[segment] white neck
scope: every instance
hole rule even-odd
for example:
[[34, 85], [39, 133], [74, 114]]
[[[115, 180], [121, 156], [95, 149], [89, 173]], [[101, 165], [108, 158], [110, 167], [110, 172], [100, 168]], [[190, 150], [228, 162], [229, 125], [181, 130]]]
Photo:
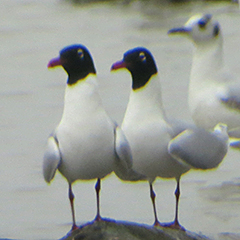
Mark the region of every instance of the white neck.
[[192, 67], [191, 74], [191, 81], [207, 81], [210, 79], [215, 79], [210, 77], [213, 75], [223, 67], [223, 56], [222, 39], [220, 35], [218, 40], [218, 42], [206, 43], [198, 44], [196, 47], [193, 57]]
[[222, 38], [216, 40], [220, 42], [213, 42], [209, 44], [204, 43], [201, 45], [196, 47], [193, 57], [192, 67], [191, 71], [189, 87], [188, 92], [188, 103], [190, 111], [194, 120], [194, 121], [198, 121], [199, 116], [200, 116], [197, 109], [201, 109], [204, 104], [203, 101], [206, 101], [206, 99], [211, 99], [215, 96], [212, 95], [212, 89], [216, 89], [220, 85], [222, 80], [219, 76], [221, 72], [223, 67], [223, 59], [222, 52], [223, 54], [222, 45]]
[[97, 111], [97, 108], [101, 107], [101, 99], [98, 93], [97, 88], [96, 78], [95, 75], [87, 75], [86, 79], [78, 81], [78, 82], [73, 85], [66, 85], [65, 96], [64, 108], [63, 115], [63, 119], [68, 118], [66, 119], [75, 118], [73, 117], [74, 115], [76, 119], [76, 116], [83, 117], [86, 115], [88, 115]]
[[[126, 119], [130, 118], [133, 119], [134, 117], [138, 118], [140, 114], [141, 116], [139, 117], [149, 117], [155, 115], [159, 115], [163, 118], [165, 118], [165, 113], [163, 109], [161, 91], [161, 87], [159, 79], [157, 75], [158, 74], [154, 74], [151, 78], [149, 82], [143, 87], [139, 89], [135, 90], [132, 89], [130, 95], [128, 104], [124, 119], [123, 121], [130, 121]], [[140, 120], [139, 118], [138, 121]]]

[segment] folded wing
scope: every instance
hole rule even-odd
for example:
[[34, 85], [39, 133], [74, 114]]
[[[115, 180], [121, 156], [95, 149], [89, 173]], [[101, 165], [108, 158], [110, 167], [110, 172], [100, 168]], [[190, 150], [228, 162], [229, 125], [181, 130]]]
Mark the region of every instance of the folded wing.
[[213, 132], [209, 132], [205, 130], [200, 128], [190, 129], [185, 130], [170, 141], [168, 146], [168, 150], [171, 155], [182, 163], [187, 165], [193, 168], [200, 169], [209, 169], [216, 168], [222, 161], [226, 154], [228, 150], [228, 142], [227, 127], [218, 124], [215, 128]]
[[115, 130], [115, 148], [116, 156], [115, 167], [114, 171], [119, 178], [126, 181], [134, 181], [143, 180], [147, 178], [142, 174], [138, 173], [132, 169], [132, 156], [130, 147], [128, 142], [123, 132], [120, 127], [116, 125]]
[[47, 148], [44, 155], [43, 164], [43, 173], [45, 181], [49, 183], [54, 177], [57, 169], [61, 160], [61, 155], [58, 144], [57, 138], [53, 135], [52, 135], [48, 138], [47, 147]]

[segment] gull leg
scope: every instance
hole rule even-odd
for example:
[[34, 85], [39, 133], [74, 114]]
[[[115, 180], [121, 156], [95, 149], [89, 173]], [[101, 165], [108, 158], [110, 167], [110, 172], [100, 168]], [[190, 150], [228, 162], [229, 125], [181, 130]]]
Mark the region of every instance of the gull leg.
[[79, 228], [77, 226], [76, 224], [75, 217], [74, 202], [74, 195], [72, 190], [72, 186], [70, 182], [69, 185], [69, 198], [71, 207], [72, 217], [73, 224], [72, 225], [72, 229], [71, 229], [72, 231]]
[[95, 220], [96, 221], [101, 221], [102, 219], [100, 215], [100, 200], [99, 196], [101, 188], [101, 180], [99, 177], [95, 186], [96, 195], [97, 203], [97, 214]]
[[173, 222], [169, 224], [164, 224], [164, 227], [168, 227], [181, 230], [185, 231], [184, 227], [183, 227], [179, 224], [178, 217], [179, 200], [180, 196], [180, 178], [178, 178], [176, 179], [177, 183], [177, 186], [175, 192], [176, 203], [175, 216], [174, 222]]
[[155, 222], [154, 221], [154, 226], [161, 226], [160, 222], [158, 220], [157, 213], [156, 209], [155, 200], [156, 195], [153, 189], [152, 183], [150, 182], [149, 181], [150, 189], [150, 195], [152, 202], [154, 214]]
[[177, 180], [177, 186], [175, 191], [176, 203], [175, 216], [174, 225], [180, 227], [180, 225], [178, 219], [178, 210], [179, 206], [180, 190], [180, 182], [181, 181]]

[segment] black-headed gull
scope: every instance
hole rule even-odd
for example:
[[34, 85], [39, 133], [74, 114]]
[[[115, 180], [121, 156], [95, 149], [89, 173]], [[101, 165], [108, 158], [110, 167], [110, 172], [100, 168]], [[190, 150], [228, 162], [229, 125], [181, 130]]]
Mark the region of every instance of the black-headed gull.
[[[137, 47], [126, 52], [122, 60], [113, 64], [111, 69], [116, 70], [121, 68], [125, 68], [131, 73], [132, 79], [132, 87], [126, 112], [121, 127], [130, 145], [133, 158], [133, 170], [147, 176], [150, 186], [150, 194], [153, 206], [155, 221], [154, 226], [163, 226], [184, 229], [179, 223], [178, 218], [178, 207], [180, 192], [180, 177], [191, 168], [209, 169], [215, 167], [221, 162], [227, 151], [228, 147], [228, 137], [225, 126], [219, 125], [213, 133], [208, 132], [204, 130], [178, 120], [167, 121], [162, 103], [161, 94], [161, 88], [156, 65], [152, 54], [145, 48], [141, 47]], [[169, 178], [175, 178], [177, 182], [175, 194], [176, 198], [176, 204], [175, 219], [173, 223], [167, 224], [162, 224], [158, 221], [155, 203], [155, 194], [152, 186], [156, 177]], [[210, 143], [211, 149], [208, 148]]]
[[187, 37], [194, 42], [194, 50], [190, 77], [188, 103], [189, 103], [189, 108], [193, 119], [196, 124], [206, 129], [211, 129], [219, 122], [226, 124], [230, 131], [240, 127], [240, 85], [229, 72], [224, 63], [223, 54], [223, 39], [222, 30], [218, 21], [213, 18], [211, 14], [200, 14], [192, 17], [186, 22], [184, 26], [171, 29], [168, 33]]
[[69, 197], [71, 206], [73, 226], [72, 224], [72, 230], [77, 228], [75, 219], [74, 202], [74, 196], [72, 190], [72, 183], [79, 179], [93, 179], [97, 178], [96, 188], [97, 202], [97, 211], [96, 220], [101, 220], [99, 205], [99, 199], [100, 183], [101, 179], [114, 170], [118, 170], [124, 174], [131, 170], [131, 153], [127, 142], [120, 128], [114, 124], [106, 113], [101, 103], [96, 84], [96, 72], [92, 58], [89, 52], [85, 46], [77, 44], [69, 46], [60, 51], [60, 56], [50, 61], [48, 67], [62, 66], [68, 74], [68, 78], [65, 93], [64, 108], [62, 118], [59, 124], [48, 140], [47, 149], [44, 156], [43, 167], [43, 173], [45, 180], [49, 183], [53, 178], [57, 169], [65, 177], [69, 184]]

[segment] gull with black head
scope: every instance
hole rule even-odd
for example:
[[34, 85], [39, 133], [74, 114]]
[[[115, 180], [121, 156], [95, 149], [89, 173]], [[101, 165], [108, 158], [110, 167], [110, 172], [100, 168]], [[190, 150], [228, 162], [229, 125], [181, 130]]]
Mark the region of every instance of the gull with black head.
[[[224, 157], [228, 149], [226, 127], [222, 125], [217, 125], [215, 131], [211, 133], [179, 120], [174, 120], [168, 121], [163, 106], [161, 96], [161, 88], [156, 64], [150, 51], [142, 47], [137, 47], [126, 52], [122, 60], [113, 64], [111, 70], [116, 70], [121, 68], [125, 68], [131, 73], [132, 79], [132, 87], [126, 111], [121, 127], [130, 145], [133, 159], [133, 170], [146, 176], [150, 186], [150, 195], [152, 202], [155, 220], [154, 225], [159, 226], [170, 227], [185, 230], [179, 223], [178, 216], [178, 206], [180, 194], [180, 177], [191, 168], [206, 169], [217, 167]], [[175, 178], [177, 183], [175, 194], [176, 202], [175, 218], [173, 223], [161, 224], [158, 220], [155, 202], [155, 193], [153, 189], [154, 180], [158, 177], [165, 178]], [[204, 155], [201, 151], [205, 151]]]
[[97, 214], [95, 220], [101, 220], [100, 211], [99, 195], [102, 177], [103, 178], [114, 170], [119, 170], [121, 174], [126, 174], [131, 171], [132, 162], [130, 149], [127, 141], [120, 128], [115, 124], [111, 120], [102, 106], [101, 99], [98, 92], [96, 82], [96, 72], [92, 58], [87, 48], [79, 44], [64, 47], [60, 52], [60, 56], [51, 60], [48, 65], [49, 69], [58, 66], [62, 66], [68, 75], [67, 84], [65, 91], [64, 108], [61, 121], [54, 131], [48, 139], [47, 149], [44, 156], [43, 167], [43, 174], [45, 179], [48, 183], [53, 179], [57, 169], [65, 177], [69, 184], [69, 198], [71, 206], [72, 216], [72, 230], [77, 228], [75, 217], [74, 204], [74, 197], [72, 189], [72, 183], [79, 179], [85, 180], [92, 179], [98, 179], [95, 187], [97, 200]]

